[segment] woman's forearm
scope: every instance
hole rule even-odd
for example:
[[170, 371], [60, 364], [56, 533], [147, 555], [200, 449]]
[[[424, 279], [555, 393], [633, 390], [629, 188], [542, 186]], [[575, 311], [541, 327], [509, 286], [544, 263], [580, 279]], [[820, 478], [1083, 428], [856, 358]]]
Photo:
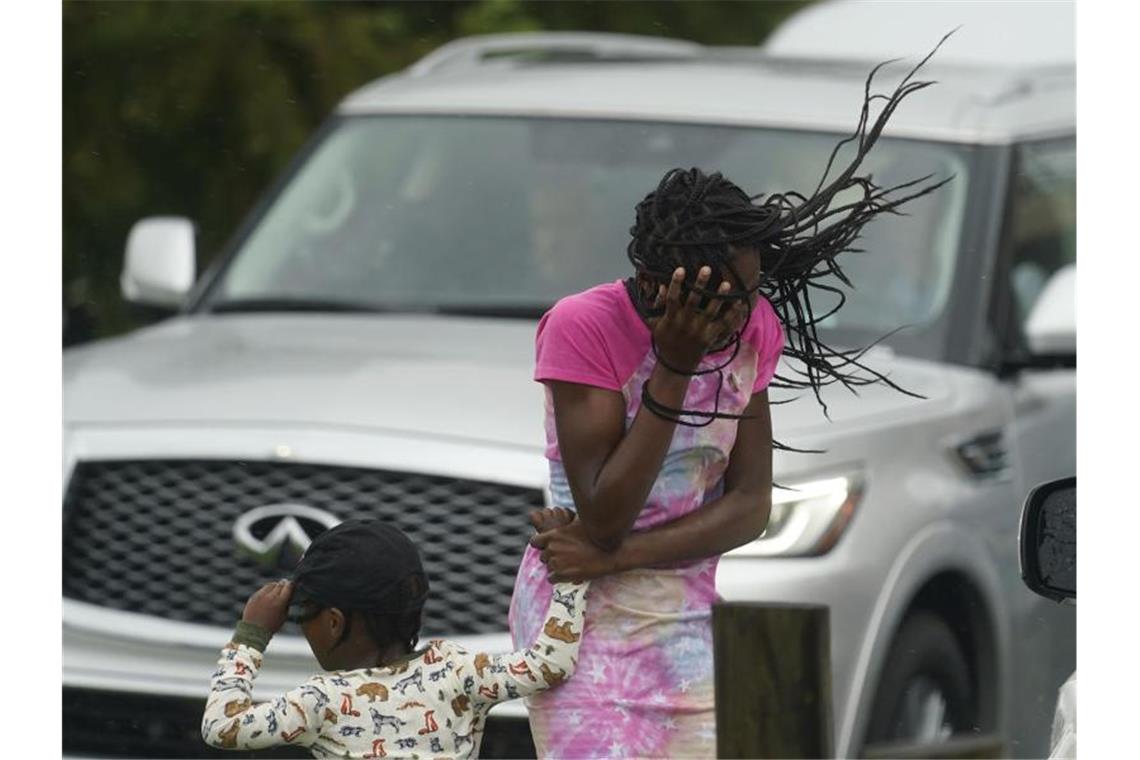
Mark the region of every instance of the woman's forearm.
[[[587, 516], [578, 501], [579, 518], [563, 527], [545, 531], [532, 538], [531, 545], [538, 549], [554, 580], [580, 581], [630, 569], [658, 566], [718, 555], [761, 536], [767, 524], [771, 507], [772, 483], [771, 421], [766, 390], [754, 393], [738, 426], [736, 438], [723, 478], [723, 495], [682, 517], [649, 530], [626, 534], [614, 545], [604, 546], [589, 529], [586, 520], [602, 521], [608, 516], [603, 513]], [[632, 524], [643, 505], [651, 487], [651, 482], [633, 504], [614, 505], [615, 510], [624, 506], [621, 516], [623, 529]], [[599, 403], [612, 403], [615, 399], [599, 396]], [[582, 497], [574, 488], [572, 476], [571, 487], [576, 500]], [[590, 449], [586, 447], [578, 453], [585, 458]], [[609, 434], [615, 438], [621, 434], [611, 429]], [[594, 472], [600, 471], [605, 462], [601, 461]], [[589, 507], [597, 508], [600, 503], [594, 502]], [[595, 480], [591, 474], [584, 481]]]
[[[590, 538], [600, 547], [609, 550], [617, 548], [629, 532], [645, 504], [660, 471], [672, 440], [676, 425], [674, 421], [662, 418], [642, 407], [638, 412], [630, 427], [602, 466], [593, 482], [577, 488], [571, 478], [571, 488], [578, 513]], [[650, 392], [659, 403], [675, 408], [682, 407], [690, 378], [670, 371], [658, 364], [647, 381]]]
[[699, 559], [719, 555], [759, 537], [767, 525], [771, 504], [771, 493], [733, 491], [693, 512], [675, 520], [645, 531], [630, 533], [614, 553], [618, 570], [631, 570]]
[[724, 495], [677, 519], [650, 530], [629, 535], [612, 559], [620, 568], [631, 569], [680, 562], [719, 555], [759, 537], [767, 525], [771, 509], [772, 487], [772, 458], [771, 423], [767, 391], [754, 393], [738, 426], [737, 435], [724, 476]]

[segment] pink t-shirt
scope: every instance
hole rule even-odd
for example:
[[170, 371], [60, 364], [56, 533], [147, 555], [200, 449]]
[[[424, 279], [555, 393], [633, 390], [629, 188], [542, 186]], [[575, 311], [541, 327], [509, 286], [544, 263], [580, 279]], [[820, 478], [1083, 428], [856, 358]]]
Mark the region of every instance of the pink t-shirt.
[[[651, 343], [651, 332], [634, 307], [622, 281], [618, 280], [561, 299], [540, 321], [537, 332], [535, 380], [555, 380], [573, 382], [621, 392], [625, 395], [630, 422], [640, 404], [641, 388], [656, 362]], [[770, 303], [761, 297], [743, 331], [740, 352], [724, 371], [728, 388], [721, 388], [720, 411], [740, 414], [753, 394], [765, 389], [773, 376], [784, 345], [783, 329]], [[716, 373], [693, 377], [684, 408], [711, 412], [719, 379]], [[548, 390], [547, 419], [547, 458], [560, 460]], [[731, 348], [709, 356], [700, 364], [700, 369], [717, 366], [728, 358]], [[735, 436], [735, 420], [718, 420], [707, 428], [693, 429], [678, 425], [678, 431], [722, 429], [728, 422]], [[682, 433], [682, 439], [693, 437]]]

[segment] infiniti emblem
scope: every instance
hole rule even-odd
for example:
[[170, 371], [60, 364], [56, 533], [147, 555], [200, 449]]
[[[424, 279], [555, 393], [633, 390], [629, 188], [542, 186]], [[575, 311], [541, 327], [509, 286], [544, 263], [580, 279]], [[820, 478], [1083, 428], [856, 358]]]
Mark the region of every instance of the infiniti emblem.
[[287, 570], [293, 567], [316, 535], [340, 523], [340, 519], [325, 511], [305, 505], [284, 503], [257, 507], [242, 514], [234, 524], [233, 535], [239, 547], [266, 568], [276, 567]]

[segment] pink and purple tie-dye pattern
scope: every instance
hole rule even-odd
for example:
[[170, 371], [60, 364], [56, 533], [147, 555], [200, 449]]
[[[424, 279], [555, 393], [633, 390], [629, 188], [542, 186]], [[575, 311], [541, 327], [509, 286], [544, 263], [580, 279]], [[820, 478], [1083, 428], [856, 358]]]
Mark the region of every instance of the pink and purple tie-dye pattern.
[[[532, 730], [540, 757], [574, 758], [617, 757], [714, 757], [715, 751], [711, 606], [716, 599], [715, 580], [717, 557], [665, 568], [636, 570], [598, 579], [592, 583], [576, 675], [558, 688], [528, 700]], [[678, 426], [658, 477], [633, 530], [645, 530], [690, 513], [720, 495], [737, 428], [736, 420], [717, 419], [705, 427]], [[757, 380], [758, 352], [751, 342], [742, 342], [739, 353], [720, 377], [717, 373], [696, 376], [691, 382], [684, 407], [711, 411], [720, 388], [719, 409], [739, 414], [749, 402]], [[528, 548], [522, 561], [510, 610], [510, 627], [516, 644], [534, 639], [552, 595], [545, 568], [534, 549]], [[626, 402], [626, 426], [630, 426], [640, 406], [641, 390], [656, 363], [646, 334], [647, 353], [621, 390]], [[574, 508], [561, 461], [550, 458], [552, 503]], [[556, 440], [549, 388], [546, 395], [547, 440]], [[723, 363], [728, 354], [713, 355], [701, 368]], [[766, 347], [778, 353], [782, 345]]]

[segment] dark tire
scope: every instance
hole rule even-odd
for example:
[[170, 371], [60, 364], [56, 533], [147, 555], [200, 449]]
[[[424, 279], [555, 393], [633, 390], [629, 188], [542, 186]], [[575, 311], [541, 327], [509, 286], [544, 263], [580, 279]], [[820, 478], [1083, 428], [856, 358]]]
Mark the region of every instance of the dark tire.
[[955, 735], [972, 731], [977, 723], [977, 701], [972, 689], [969, 667], [958, 641], [949, 627], [941, 618], [930, 612], [920, 611], [910, 615], [899, 629], [887, 658], [876, 695], [865, 741], [866, 745], [888, 742], [937, 743]]

